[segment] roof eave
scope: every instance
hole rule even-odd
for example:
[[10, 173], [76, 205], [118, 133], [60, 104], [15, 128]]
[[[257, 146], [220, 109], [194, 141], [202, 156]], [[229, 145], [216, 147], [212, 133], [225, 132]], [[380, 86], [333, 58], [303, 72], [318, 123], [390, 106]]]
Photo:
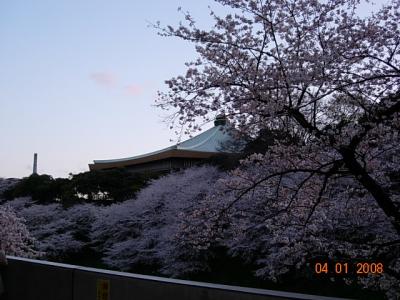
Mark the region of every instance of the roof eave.
[[176, 149], [173, 149], [147, 156], [144, 157], [129, 159], [121, 161], [107, 162], [102, 162], [96, 161], [92, 164], [89, 164], [89, 168], [91, 171], [96, 170], [100, 170], [114, 168], [118, 168], [136, 165], [165, 159], [174, 158], [184, 158], [203, 159], [208, 158], [214, 155], [218, 154], [218, 152], [205, 152], [185, 150]]

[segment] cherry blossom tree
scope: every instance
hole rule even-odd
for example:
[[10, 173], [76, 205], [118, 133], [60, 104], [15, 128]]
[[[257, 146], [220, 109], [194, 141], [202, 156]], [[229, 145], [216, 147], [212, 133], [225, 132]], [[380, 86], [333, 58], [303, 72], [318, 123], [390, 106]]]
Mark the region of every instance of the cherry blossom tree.
[[18, 217], [10, 206], [6, 205], [0, 205], [0, 250], [9, 255], [19, 256], [26, 257], [35, 257], [39, 255], [39, 252], [35, 248], [35, 240], [30, 234], [25, 224], [24, 220]]
[[[345, 173], [352, 176], [375, 200], [391, 221], [396, 230], [400, 233], [400, 216], [398, 199], [391, 194], [389, 174], [398, 167], [398, 142], [400, 98], [399, 83], [400, 77], [399, 58], [400, 52], [399, 1], [389, 2], [376, 12], [366, 17], [361, 17], [357, 14], [362, 1], [346, 0], [316, 1], [306, 0], [298, 1], [284, 0], [258, 1], [254, 0], [242, 1], [216, 0], [222, 4], [232, 8], [236, 13], [222, 17], [212, 14], [215, 21], [214, 28], [208, 31], [199, 29], [190, 14], [186, 14], [187, 25], [163, 28], [161, 34], [178, 37], [193, 42], [200, 57], [195, 61], [187, 64], [188, 68], [186, 74], [167, 81], [170, 89], [168, 93], [160, 93], [159, 106], [168, 109], [174, 109], [175, 121], [182, 125], [188, 124], [197, 129], [194, 123], [199, 116], [209, 120], [213, 112], [222, 111], [245, 133], [255, 136], [262, 128], [279, 129], [299, 138], [298, 149], [294, 166], [291, 170], [282, 168], [282, 172], [321, 172], [327, 178]], [[323, 163], [298, 171], [295, 163], [303, 161], [304, 155]], [[393, 153], [393, 161], [388, 161], [381, 156], [388, 152]], [[282, 147], [276, 150], [292, 160]], [[327, 154], [318, 159], [321, 151]]]
[[[233, 257], [239, 257], [252, 267], [257, 276], [268, 280], [279, 281], [285, 274], [299, 274], [310, 277], [315, 276], [313, 262], [318, 261], [347, 262], [352, 268], [356, 261], [371, 261], [384, 262], [385, 272], [381, 276], [357, 277], [351, 272], [345, 278], [345, 283], [359, 285], [386, 292], [391, 300], [399, 293], [399, 277], [400, 249], [398, 234], [389, 219], [379, 207], [371, 195], [365, 192], [360, 184], [351, 177], [330, 178], [326, 185], [326, 191], [315, 206], [315, 200], [325, 179], [315, 176], [310, 179], [308, 174], [286, 174], [267, 182], [258, 183], [267, 174], [274, 175], [275, 168], [289, 162], [269, 154], [256, 154], [243, 161], [241, 167], [221, 177], [213, 187], [213, 192], [204, 197], [183, 219], [175, 241], [184, 248], [191, 249], [193, 256], [199, 255], [218, 245], [225, 246]], [[288, 147], [286, 151], [292, 151], [294, 156], [296, 147]], [[313, 214], [308, 210], [313, 206]], [[338, 280], [332, 275], [331, 280]]]
[[[243, 134], [255, 137], [264, 129], [284, 132], [288, 139], [278, 140], [264, 152], [249, 157], [226, 181], [226, 188], [216, 189], [215, 195], [207, 197], [203, 207], [188, 215], [189, 220], [182, 230], [183, 243], [193, 249], [204, 250], [213, 242], [226, 242], [237, 255], [245, 253], [261, 266], [256, 273], [273, 279], [295, 267], [304, 265], [310, 257], [323, 254], [333, 257], [349, 257], [363, 259], [386, 259], [387, 271], [382, 277], [364, 278], [359, 283], [385, 287], [390, 298], [394, 296], [399, 280], [400, 200], [398, 177], [400, 166], [399, 147], [400, 107], [400, 1], [389, 1], [369, 15], [362, 16], [358, 13], [366, 1], [348, 0], [317, 1], [313, 0], [215, 0], [231, 9], [234, 13], [221, 17], [211, 13], [216, 25], [210, 30], [200, 30], [189, 12], [184, 14], [187, 23], [174, 27], [159, 28], [162, 35], [178, 37], [195, 44], [199, 59], [187, 64], [187, 74], [167, 80], [169, 91], [159, 94], [158, 106], [172, 111], [172, 123], [196, 131], [198, 118], [208, 121], [218, 113], [224, 113]], [[258, 227], [260, 231], [248, 231]]]
[[2, 201], [2, 195], [5, 191], [13, 186], [17, 183], [18, 183], [19, 179], [11, 178], [0, 178], [0, 201]]
[[105, 208], [93, 226], [92, 240], [102, 246], [101, 250], [105, 252], [104, 260], [107, 265], [124, 270], [134, 270], [137, 265], [149, 265], [160, 273], [172, 276], [180, 276], [206, 268], [203, 257], [194, 257], [190, 248], [180, 247], [176, 235], [180, 230], [184, 215], [194, 210], [200, 201], [209, 191], [221, 174], [216, 167], [207, 166], [194, 167], [167, 175], [153, 181], [145, 188], [141, 190], [136, 199], [130, 200]]
[[72, 253], [76, 253], [88, 246], [90, 242], [89, 235], [91, 230], [91, 226], [95, 219], [97, 214], [97, 210], [95, 206], [90, 204], [82, 204], [73, 206], [69, 208], [64, 208], [58, 203], [54, 203], [45, 205], [41, 204], [36, 204], [29, 196], [8, 201], [7, 204], [12, 207], [17, 211], [18, 216], [22, 217], [26, 220], [26, 224], [31, 234], [37, 240], [36, 247], [42, 252], [44, 257], [55, 259], [60, 259]]

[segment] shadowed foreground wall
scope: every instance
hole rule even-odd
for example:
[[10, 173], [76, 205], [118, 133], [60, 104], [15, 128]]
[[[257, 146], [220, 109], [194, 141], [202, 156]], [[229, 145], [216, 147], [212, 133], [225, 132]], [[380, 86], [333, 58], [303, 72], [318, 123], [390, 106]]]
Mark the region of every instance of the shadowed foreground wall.
[[8, 294], [7, 300], [104, 300], [151, 300], [160, 299], [183, 300], [233, 300], [290, 299], [331, 300], [339, 298], [332, 298], [267, 290], [256, 289], [171, 279], [96, 269], [13, 257], [8, 257], [9, 264], [7, 268], [5, 281]]

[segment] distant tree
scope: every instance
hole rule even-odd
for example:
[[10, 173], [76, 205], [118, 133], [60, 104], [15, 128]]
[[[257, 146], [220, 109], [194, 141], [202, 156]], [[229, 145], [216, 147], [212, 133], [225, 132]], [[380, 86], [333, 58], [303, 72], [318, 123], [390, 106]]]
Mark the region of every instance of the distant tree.
[[10, 187], [3, 193], [3, 197], [9, 200], [18, 197], [22, 197], [29, 196], [33, 199], [39, 201], [45, 202], [52, 201], [56, 194], [53, 183], [54, 179], [49, 175], [44, 175], [32, 174], [31, 176], [20, 179], [17, 183]]
[[106, 170], [86, 172], [73, 175], [71, 173], [70, 182], [70, 186], [69, 188], [73, 190], [76, 197], [89, 201], [104, 200], [120, 201], [132, 198], [146, 183], [149, 178], [141, 174], [134, 174], [125, 169], [113, 169], [111, 170]]
[[181, 248], [176, 236], [180, 229], [183, 213], [195, 210], [199, 202], [208, 192], [221, 173], [216, 167], [206, 166], [194, 167], [178, 172], [172, 173], [150, 182], [148, 186], [140, 191], [136, 199], [127, 201], [104, 208], [93, 226], [92, 240], [102, 246], [101, 250], [106, 254], [104, 260], [109, 266], [124, 270], [134, 270], [139, 266], [147, 266], [161, 273], [174, 276], [193, 273], [197, 271], [207, 269], [207, 265], [203, 263], [206, 256], [193, 256], [190, 249]]
[[96, 201], [99, 203], [106, 203], [112, 201], [122, 201], [133, 197], [146, 183], [151, 177], [138, 174], [133, 174], [124, 169], [109, 170], [88, 172], [76, 174], [70, 174], [70, 178], [54, 178], [49, 175], [40, 175], [34, 174], [28, 177], [23, 178], [15, 183], [3, 188], [4, 190], [2, 194], [5, 199], [9, 200], [20, 197], [30, 197], [34, 200], [42, 203], [46, 203], [55, 201], [60, 202], [64, 205], [69, 206], [82, 202], [90, 201], [88, 202]]
[[4, 196], [3, 193], [8, 190], [12, 188], [19, 180], [20, 179], [12, 178], [0, 178], [0, 201], [2, 201]]
[[26, 220], [26, 224], [31, 234], [37, 240], [36, 245], [37, 249], [44, 253], [45, 257], [60, 260], [70, 255], [81, 251], [90, 244], [89, 236], [92, 224], [97, 216], [97, 208], [91, 204], [78, 204], [68, 208], [64, 208], [60, 203], [38, 204], [28, 197], [23, 198], [18, 198], [7, 202], [8, 205], [14, 208], [18, 215]]
[[25, 225], [25, 221], [17, 216], [12, 208], [8, 206], [2, 205], [0, 208], [0, 250], [4, 251], [7, 255], [11, 255], [25, 257], [35, 257], [39, 255], [39, 252], [35, 248], [35, 240], [30, 234]]

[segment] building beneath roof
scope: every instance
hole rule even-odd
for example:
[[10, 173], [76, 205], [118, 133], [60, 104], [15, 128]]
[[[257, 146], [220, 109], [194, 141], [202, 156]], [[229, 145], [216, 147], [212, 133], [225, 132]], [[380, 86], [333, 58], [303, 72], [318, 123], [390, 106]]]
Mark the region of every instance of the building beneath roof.
[[228, 146], [234, 144], [235, 139], [232, 134], [232, 130], [223, 116], [218, 116], [214, 122], [214, 126], [206, 131], [190, 139], [172, 146], [156, 151], [144, 154], [126, 158], [105, 160], [94, 160], [93, 164], [89, 164], [90, 171], [99, 170], [104, 170], [118, 168], [125, 168], [135, 173], [152, 173], [169, 171], [175, 169], [186, 168], [219, 154], [235, 153]]

